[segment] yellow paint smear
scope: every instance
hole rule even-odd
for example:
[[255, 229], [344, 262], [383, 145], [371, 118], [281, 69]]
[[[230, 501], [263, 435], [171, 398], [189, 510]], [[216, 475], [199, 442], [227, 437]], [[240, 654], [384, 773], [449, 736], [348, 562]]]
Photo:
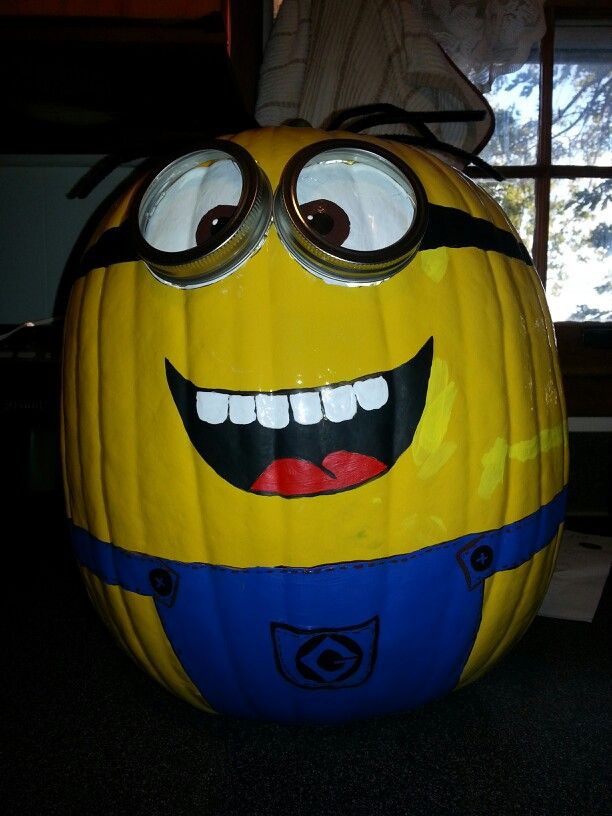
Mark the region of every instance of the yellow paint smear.
[[528, 440], [516, 443], [509, 447], [509, 458], [523, 462], [533, 459], [540, 453], [545, 453], [564, 444], [564, 427], [562, 423], [552, 428], [542, 430], [538, 435]]
[[449, 378], [448, 363], [439, 359], [434, 359], [431, 371], [426, 406], [411, 447], [412, 458], [419, 469], [418, 475], [422, 479], [429, 478], [439, 471], [452, 455], [457, 447], [455, 442], [445, 440], [454, 402], [457, 394], [456, 383]]
[[497, 486], [503, 482], [504, 475], [508, 450], [508, 444], [505, 439], [498, 437], [491, 448], [484, 455], [481, 461], [483, 469], [477, 495], [486, 499], [490, 498]]
[[482, 498], [488, 499], [503, 481], [505, 473], [507, 458], [522, 462], [526, 462], [535, 458], [542, 453], [546, 453], [565, 444], [565, 432], [564, 427], [562, 423], [551, 428], [544, 429], [532, 438], [509, 445], [507, 440], [498, 437], [491, 448], [482, 456], [482, 473], [478, 491], [478, 495]]
[[424, 273], [429, 278], [435, 283], [439, 283], [446, 275], [448, 263], [448, 250], [445, 246], [438, 249], [422, 250], [419, 255]]

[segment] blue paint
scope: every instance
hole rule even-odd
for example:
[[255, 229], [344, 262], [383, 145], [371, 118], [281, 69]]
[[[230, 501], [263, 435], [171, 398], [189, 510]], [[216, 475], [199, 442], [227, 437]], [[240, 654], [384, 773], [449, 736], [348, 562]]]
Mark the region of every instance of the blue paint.
[[105, 583], [153, 598], [167, 637], [188, 676], [215, 710], [233, 715], [289, 722], [334, 722], [411, 708], [454, 689], [471, 651], [481, 621], [484, 581], [496, 572], [516, 568], [553, 541], [564, 516], [567, 489], [531, 515], [499, 529], [469, 535], [397, 557], [302, 568], [236, 568], [200, 563], [186, 563], [135, 553], [96, 539], [83, 529], [72, 526], [73, 543], [78, 561]]

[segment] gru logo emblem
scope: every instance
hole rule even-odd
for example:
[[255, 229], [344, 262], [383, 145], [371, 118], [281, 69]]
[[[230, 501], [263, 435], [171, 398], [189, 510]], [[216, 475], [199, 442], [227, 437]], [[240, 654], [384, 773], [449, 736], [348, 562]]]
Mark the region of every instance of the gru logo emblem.
[[377, 616], [364, 623], [349, 627], [312, 629], [295, 627], [279, 623], [271, 623], [271, 631], [277, 668], [282, 676], [292, 684], [307, 689], [337, 689], [357, 686], [365, 682], [372, 672], [375, 660], [379, 625]]

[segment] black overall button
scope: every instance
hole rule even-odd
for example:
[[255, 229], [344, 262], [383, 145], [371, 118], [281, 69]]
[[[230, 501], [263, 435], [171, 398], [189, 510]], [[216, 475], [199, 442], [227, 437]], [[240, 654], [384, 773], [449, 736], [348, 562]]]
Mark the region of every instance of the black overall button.
[[493, 562], [493, 551], [491, 547], [487, 545], [479, 545], [472, 553], [470, 557], [470, 563], [473, 569], [478, 572], [482, 572], [489, 569]]
[[156, 595], [158, 595], [164, 598], [172, 594], [174, 587], [174, 583], [172, 575], [166, 570], [162, 568], [154, 568], [149, 573], [149, 580], [152, 588]]

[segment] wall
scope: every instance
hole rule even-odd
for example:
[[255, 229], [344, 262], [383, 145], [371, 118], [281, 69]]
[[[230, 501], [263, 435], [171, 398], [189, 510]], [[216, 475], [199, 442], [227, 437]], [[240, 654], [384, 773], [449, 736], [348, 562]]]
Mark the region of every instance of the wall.
[[64, 270], [74, 247], [96, 209], [133, 170], [131, 165], [121, 165], [85, 199], [69, 199], [67, 195], [71, 188], [100, 157], [55, 155], [19, 156], [2, 155], [0, 161], [0, 324], [14, 324], [63, 314], [61, 306], [55, 302]]
[[[33, 78], [34, 100], [45, 99], [46, 109], [31, 125], [37, 140], [33, 153], [17, 136], [7, 140], [7, 134], [16, 133], [16, 118], [11, 119], [14, 128], [4, 128], [0, 158], [0, 324], [14, 324], [62, 314], [62, 305], [54, 303], [64, 270], [74, 246], [96, 208], [134, 167], [122, 164], [83, 201], [66, 197], [73, 184], [101, 157], [87, 154], [97, 150], [113, 152], [126, 149], [126, 127], [115, 127], [117, 144], [91, 144], [92, 129], [87, 123], [88, 110], [105, 99], [106, 85], [100, 95], [103, 99], [74, 99], [70, 108], [63, 95], [44, 97], [48, 85], [66, 87], [57, 71], [44, 78], [39, 69], [40, 89]], [[207, 49], [205, 32], [201, 43], [182, 30], [169, 29], [168, 36], [186, 36], [186, 49], [179, 45], [184, 65], [216, 78], [216, 82], [205, 87], [208, 106], [185, 103], [185, 110], [193, 109], [193, 125], [206, 134], [212, 123], [223, 132], [244, 129], [240, 102], [253, 109], [262, 47], [261, 39], [263, 3], [253, 0], [98, 0], [4, 0], [0, 5], [0, 28], [2, 15], [16, 15], [20, 26], [27, 18], [26, 35], [36, 20], [26, 15], [53, 14], [61, 24], [61, 16], [100, 15], [117, 17], [194, 18], [221, 10], [231, 39], [233, 76], [217, 52], [227, 60], [225, 37]], [[147, 112], [141, 118], [144, 133], [186, 128], [190, 121], [178, 123], [166, 113], [154, 119], [143, 101], [143, 93], [136, 100]], [[45, 127], [55, 124], [55, 116], [62, 125], [74, 125], [67, 155], [59, 153], [66, 142], [45, 137]], [[177, 83], [186, 72], [182, 62], [170, 68], [157, 58], [165, 74]], [[131, 70], [123, 55], [113, 51], [118, 70]], [[112, 105], [120, 109], [118, 94], [112, 94]], [[19, 97], [26, 111], [31, 111], [27, 98]], [[132, 72], [140, 82], [140, 67], [137, 63]], [[108, 69], [107, 84], [117, 80]], [[151, 131], [147, 122], [156, 121], [157, 127]], [[51, 155], [40, 155], [41, 151], [59, 151]], [[131, 27], [131, 36], [137, 36], [139, 29]], [[148, 29], [141, 35], [146, 46]], [[129, 83], [122, 81], [118, 91]], [[240, 88], [233, 88], [234, 77]], [[131, 95], [128, 110], [133, 108]]]

